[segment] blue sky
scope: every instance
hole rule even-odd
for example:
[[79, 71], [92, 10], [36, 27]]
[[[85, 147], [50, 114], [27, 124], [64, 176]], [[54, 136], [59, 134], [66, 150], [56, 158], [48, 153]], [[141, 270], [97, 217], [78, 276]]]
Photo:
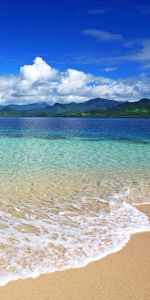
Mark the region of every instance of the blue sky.
[[[66, 0], [60, 1], [47, 0], [39, 1], [30, 0], [24, 1], [13, 1], [8, 0], [1, 2], [0, 13], [0, 39], [1, 43], [0, 52], [0, 72], [1, 76], [0, 80], [4, 82], [8, 77], [12, 76], [16, 83], [13, 84], [13, 95], [17, 95], [17, 99], [9, 96], [4, 97], [4, 89], [2, 95], [0, 95], [0, 102], [18, 101], [19, 97], [18, 90], [14, 85], [17, 84], [19, 75], [23, 81], [24, 73], [19, 70], [25, 65], [34, 66], [33, 60], [37, 57], [39, 57], [50, 66], [60, 72], [57, 72], [57, 82], [61, 83], [69, 75], [68, 70], [77, 70], [85, 74], [90, 74], [96, 79], [85, 82], [88, 87], [98, 85], [100, 78], [112, 80], [111, 85], [116, 83], [125, 83], [132, 86], [137, 80], [144, 85], [143, 92], [131, 94], [133, 100], [141, 96], [149, 96], [149, 92], [148, 88], [150, 71], [150, 2], [147, 0], [127, 1], [104, 0], [100, 1], [74, 0], [70, 1]], [[118, 86], [118, 97], [116, 92], [109, 95], [109, 93], [84, 93], [84, 95], [75, 95], [75, 88], [71, 96], [78, 96], [78, 101], [94, 96], [108, 96], [117, 99], [122, 96], [119, 91]], [[61, 98], [54, 99], [51, 94], [46, 94], [43, 100], [47, 97], [49, 102], [62, 101], [66, 102], [70, 100], [65, 100], [67, 93], [63, 94], [61, 91]], [[32, 93], [26, 97], [26, 90], [19, 95], [27, 101], [32, 98]], [[36, 93], [37, 101], [42, 100], [41, 94]], [[41, 84], [44, 78], [36, 78], [36, 85], [39, 80]], [[125, 97], [130, 99], [130, 93]], [[55, 80], [48, 77], [47, 80]], [[78, 84], [76, 88], [78, 93]]]

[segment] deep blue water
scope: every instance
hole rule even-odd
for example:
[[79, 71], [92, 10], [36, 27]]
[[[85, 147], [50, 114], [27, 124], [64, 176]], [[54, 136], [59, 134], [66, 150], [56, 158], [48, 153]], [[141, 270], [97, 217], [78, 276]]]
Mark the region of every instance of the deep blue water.
[[138, 141], [143, 142], [150, 141], [150, 119], [118, 119], [78, 118], [0, 118], [0, 135], [3, 135], [15, 137], [29, 136], [34, 137], [46, 138], [50, 139], [57, 138], [82, 137], [87, 138], [110, 139], [123, 139], [131, 141]]

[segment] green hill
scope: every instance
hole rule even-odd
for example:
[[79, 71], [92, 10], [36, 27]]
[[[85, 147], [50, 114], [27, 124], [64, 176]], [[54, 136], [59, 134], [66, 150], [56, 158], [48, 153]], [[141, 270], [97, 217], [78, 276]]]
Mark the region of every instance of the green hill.
[[0, 106], [0, 116], [3, 117], [60, 117], [58, 116], [67, 117], [113, 117], [113, 118], [117, 117], [126, 118], [124, 117], [150, 118], [150, 99], [145, 98], [140, 100], [136, 102], [123, 102], [111, 100], [97, 98], [93, 99], [83, 102], [85, 103], [74, 103], [74, 102], [67, 104], [61, 104], [57, 103], [53, 105], [50, 105], [46, 103], [37, 103], [26, 105], [14, 105]]
[[141, 99], [140, 101], [136, 102], [128, 102], [120, 104], [118, 106], [108, 109], [98, 109], [88, 112], [81, 113], [71, 114], [68, 116], [77, 117], [103, 117], [122, 118], [150, 118], [150, 100], [148, 99]]

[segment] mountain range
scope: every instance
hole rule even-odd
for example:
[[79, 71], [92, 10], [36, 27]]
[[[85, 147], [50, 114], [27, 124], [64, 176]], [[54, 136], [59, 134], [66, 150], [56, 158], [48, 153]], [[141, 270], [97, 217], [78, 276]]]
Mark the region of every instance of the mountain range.
[[150, 99], [144, 98], [136, 102], [127, 102], [129, 101], [124, 102], [99, 98], [88, 100], [82, 103], [77, 103], [73, 102], [68, 104], [64, 104], [56, 103], [53, 106], [45, 102], [22, 105], [13, 104], [7, 105], [0, 105], [0, 117], [114, 117], [112, 118], [119, 117], [133, 117], [150, 118]]

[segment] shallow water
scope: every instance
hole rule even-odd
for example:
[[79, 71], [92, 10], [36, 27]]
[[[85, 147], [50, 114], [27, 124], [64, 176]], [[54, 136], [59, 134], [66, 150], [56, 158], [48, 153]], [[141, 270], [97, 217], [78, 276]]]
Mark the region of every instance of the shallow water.
[[1, 207], [0, 214], [0, 283], [3, 284], [12, 279], [34, 276], [48, 272], [86, 265], [90, 261], [100, 258], [121, 248], [128, 240], [133, 232], [150, 230], [147, 217], [136, 209], [132, 204], [149, 202], [150, 197], [150, 119], [93, 119], [53, 118], [49, 119], [43, 118], [26, 118], [24, 119], [0, 119], [0, 187], [1, 191], [0, 200]]

